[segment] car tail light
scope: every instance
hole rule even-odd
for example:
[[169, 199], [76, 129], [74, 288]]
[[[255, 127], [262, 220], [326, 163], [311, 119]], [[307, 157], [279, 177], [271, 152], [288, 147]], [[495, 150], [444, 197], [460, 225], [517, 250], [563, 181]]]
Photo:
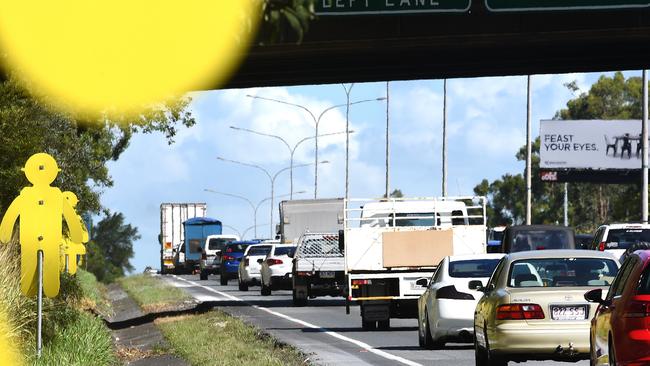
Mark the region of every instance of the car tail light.
[[283, 263], [283, 261], [279, 259], [269, 258], [268, 260], [267, 258], [267, 263], [269, 266], [281, 264]]
[[547, 248], [544, 246], [538, 246], [537, 245], [536, 250], [544, 250]]
[[313, 274], [310, 272], [297, 272], [297, 274], [296, 272], [297, 276], [310, 276]]
[[353, 279], [352, 281], [352, 285], [368, 285], [372, 284], [372, 280], [364, 279]]
[[624, 317], [629, 318], [643, 318], [650, 317], [650, 296], [634, 296], [631, 300], [626, 306], [624, 310]]
[[540, 319], [544, 319], [545, 317], [542, 309], [539, 305], [535, 304], [505, 304], [497, 307], [496, 316], [497, 320], [517, 320]]
[[606, 242], [602, 241], [604, 242], [600, 242], [598, 246], [598, 250], [600, 251], [604, 251], [606, 247]]
[[454, 285], [449, 285], [451, 286], [446, 286], [441, 288], [436, 291], [436, 299], [446, 299], [467, 300], [474, 300], [474, 296], [470, 294], [457, 291]]
[[236, 258], [232, 256], [228, 255], [224, 255], [223, 258], [224, 261], [234, 261]]

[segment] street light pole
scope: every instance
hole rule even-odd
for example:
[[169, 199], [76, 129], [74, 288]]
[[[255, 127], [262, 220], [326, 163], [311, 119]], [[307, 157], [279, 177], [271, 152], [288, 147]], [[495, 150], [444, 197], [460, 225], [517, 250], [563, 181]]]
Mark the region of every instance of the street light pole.
[[531, 136], [532, 124], [532, 102], [531, 79], [531, 75], [527, 75], [527, 113], [526, 136], [526, 224], [530, 225], [532, 221], [532, 210], [531, 206], [532, 202], [532, 187], [531, 170], [532, 166], [531, 162], [532, 146]]
[[323, 110], [317, 117], [311, 110], [304, 106], [299, 104], [293, 103], [271, 98], [251, 95], [246, 96], [250, 98], [270, 101], [295, 107], [306, 111], [313, 121], [315, 128], [315, 133], [314, 137], [315, 143], [314, 176], [314, 199], [317, 199], [318, 181], [318, 136], [319, 138], [318, 130], [321, 119], [326, 113], [334, 109], [347, 106], [348, 109], [352, 105], [376, 101], [382, 101], [386, 99], [383, 97], [372, 99], [368, 99], [351, 102], [349, 102], [349, 95], [348, 98], [348, 102], [345, 104], [334, 105]]
[[345, 90], [347, 103], [346, 104], [346, 151], [345, 172], [345, 199], [347, 200], [349, 197], [349, 120], [350, 100], [350, 96], [354, 83], [351, 83], [348, 89], [345, 84], [341, 84]]
[[386, 83], [386, 157], [385, 188], [385, 196], [387, 199], [390, 198], [390, 131], [389, 100], [390, 102], [389, 95], [389, 80]]
[[[271, 185], [271, 193], [270, 198], [271, 202], [270, 217], [270, 226], [271, 224], [270, 232], [271, 238], [274, 238], [273, 231], [273, 211], [274, 188], [275, 180], [280, 173], [288, 170], [293, 167], [287, 167], [279, 170], [273, 175], [266, 169], [258, 165], [234, 160], [226, 159], [221, 157], [217, 157], [218, 160], [255, 168], [262, 171], [266, 174], [270, 181]], [[301, 164], [294, 167], [300, 167], [312, 165], [312, 162], [307, 164]], [[319, 163], [330, 163], [326, 160]]]
[[[290, 199], [293, 199], [293, 169], [294, 155], [296, 150], [302, 143], [311, 139], [315, 139], [317, 136], [309, 136], [299, 140], [292, 148], [289, 144], [285, 139], [278, 135], [270, 134], [249, 129], [232, 126], [230, 126], [231, 129], [243, 131], [262, 136], [271, 137], [279, 140], [283, 142], [288, 149], [290, 154]], [[340, 132], [330, 133], [320, 135], [317, 137], [322, 137], [327, 136], [336, 135], [345, 133], [345, 130]], [[349, 131], [352, 133], [355, 131]]]
[[[249, 204], [253, 210], [254, 215], [253, 218], [253, 224], [256, 225], [256, 210], [255, 206], [252, 201], [247, 198], [246, 197], [234, 194], [228, 193], [206, 188], [204, 191], [216, 194], [218, 194], [231, 197], [236, 198], [243, 200]], [[257, 233], [255, 228], [255, 236], [257, 236]]]
[[228, 228], [236, 232], [240, 239], [243, 240], [243, 238], [242, 234], [239, 230], [232, 226], [221, 223], [224, 228]]
[[442, 152], [442, 196], [447, 198], [447, 79], [444, 79], [443, 84], [443, 123]]
[[642, 142], [642, 188], [641, 192], [642, 198], [642, 223], [648, 223], [648, 89], [647, 70], [644, 69], [642, 73], [643, 90], [643, 97], [642, 95], [643, 102], [642, 111], [643, 115], [642, 126], [642, 134], [641, 138]]

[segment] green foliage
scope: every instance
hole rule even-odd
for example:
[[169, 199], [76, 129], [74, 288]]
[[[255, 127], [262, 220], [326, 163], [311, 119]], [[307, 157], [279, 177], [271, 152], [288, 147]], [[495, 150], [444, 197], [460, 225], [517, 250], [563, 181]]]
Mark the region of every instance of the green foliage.
[[140, 274], [121, 278], [118, 281], [122, 287], [140, 306], [146, 312], [155, 312], [180, 306], [186, 301], [192, 299], [189, 295], [179, 288], [171, 286], [160, 279], [144, 274]]
[[101, 206], [99, 200], [100, 190], [113, 184], [106, 165], [110, 160], [117, 160], [122, 152], [126, 149], [133, 134], [139, 132], [143, 133], [162, 132], [171, 144], [179, 124], [189, 127], [195, 124], [195, 120], [187, 109], [190, 102], [189, 98], [176, 99], [147, 109], [139, 116], [129, 117], [105, 114], [98, 120], [85, 116], [76, 116], [56, 110], [45, 101], [34, 98], [24, 87], [13, 79], [0, 83], [0, 183], [0, 217], [10, 203], [19, 193], [21, 188], [29, 184], [21, 170], [29, 156], [38, 152], [47, 152], [57, 160], [61, 171], [54, 184], [64, 190], [69, 190], [76, 193], [80, 201], [78, 208], [80, 212], [88, 211], [99, 212]]
[[61, 287], [59, 296], [53, 299], [45, 298], [43, 304], [43, 357], [39, 360], [34, 359], [35, 351], [37, 312], [36, 299], [23, 296], [20, 291], [20, 267], [19, 244], [15, 243], [0, 246], [0, 283], [0, 311], [8, 315], [10, 333], [5, 336], [16, 340], [16, 347], [36, 365], [111, 365], [116, 364], [110, 335], [100, 319], [83, 311], [84, 306], [99, 290], [93, 287], [92, 275], [81, 271], [75, 277], [65, 274], [61, 275]]
[[315, 17], [315, 0], [263, 0], [262, 7], [263, 21], [261, 27], [259, 43], [264, 44], [282, 42], [293, 39], [298, 43], [302, 42], [304, 35], [309, 30], [309, 24]]
[[[606, 222], [627, 222], [640, 220], [640, 195], [639, 185], [630, 184], [607, 185], [584, 183], [572, 183], [568, 185], [569, 207], [569, 222], [579, 232], [592, 232], [599, 225]], [[575, 98], [567, 102], [567, 107], [557, 112], [555, 118], [568, 120], [589, 119], [641, 119], [642, 80], [638, 77], [625, 78], [622, 73], [618, 72], [611, 77], [602, 76], [593, 84], [588, 92], [581, 93]], [[490, 197], [488, 209], [489, 225], [520, 224], [525, 220], [525, 174], [505, 175], [491, 183], [485, 179], [473, 189], [476, 194]], [[564, 189], [562, 184], [543, 183], [539, 178], [539, 160], [540, 142], [539, 138], [534, 141], [532, 149], [532, 222], [538, 224], [555, 224], [563, 222], [563, 205]], [[515, 155], [519, 161], [525, 161], [525, 145]], [[564, 85], [574, 93], [579, 91], [577, 83], [573, 82]]]
[[217, 366], [229, 366], [250, 365], [263, 366], [306, 365], [310, 364], [300, 352], [294, 348], [280, 343], [240, 320], [230, 316], [220, 311], [212, 311], [205, 314], [185, 317], [161, 319], [158, 324], [175, 353], [193, 365]]
[[132, 271], [133, 267], [130, 263], [130, 258], [134, 255], [133, 246], [133, 242], [138, 240], [140, 236], [137, 229], [124, 222], [124, 217], [122, 213], [112, 213], [105, 211], [106, 217], [100, 221], [93, 229], [91, 239], [87, 246], [87, 270], [95, 275], [98, 280], [105, 283], [109, 283], [120, 277], [124, 276], [127, 271]]

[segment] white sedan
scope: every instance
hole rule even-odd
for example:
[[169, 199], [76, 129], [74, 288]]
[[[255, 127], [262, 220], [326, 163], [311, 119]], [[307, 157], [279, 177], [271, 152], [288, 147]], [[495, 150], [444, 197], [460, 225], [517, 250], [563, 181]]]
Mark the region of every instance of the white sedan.
[[248, 291], [249, 286], [260, 283], [261, 274], [260, 273], [261, 265], [258, 261], [258, 259], [264, 259], [270, 251], [272, 246], [269, 244], [255, 244], [247, 247], [243, 257], [239, 264], [238, 273], [238, 280], [239, 290], [244, 291]]
[[[489, 254], [454, 256], [447, 256], [441, 261], [424, 294], [420, 296], [418, 303], [419, 345], [428, 349], [442, 348], [446, 342], [462, 342], [471, 343], [473, 338], [473, 328], [474, 312], [477, 304], [483, 293], [470, 288], [470, 281], [480, 281], [483, 286], [487, 283], [499, 261], [505, 255], [500, 253]], [[474, 288], [478, 282], [474, 282]]]
[[289, 244], [274, 244], [265, 259], [257, 259], [261, 266], [261, 295], [266, 296], [270, 295], [272, 290], [287, 289], [292, 289], [292, 277], [293, 259], [297, 245]]

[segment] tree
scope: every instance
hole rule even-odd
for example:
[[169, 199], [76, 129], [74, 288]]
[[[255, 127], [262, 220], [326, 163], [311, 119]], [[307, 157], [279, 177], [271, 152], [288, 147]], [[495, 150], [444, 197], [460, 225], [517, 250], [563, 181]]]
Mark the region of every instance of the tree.
[[134, 269], [130, 262], [130, 258], [134, 255], [133, 246], [133, 242], [140, 239], [137, 228], [133, 227], [129, 224], [124, 224], [124, 216], [120, 213], [111, 213], [106, 211], [105, 216], [95, 227], [92, 231], [92, 236], [87, 248], [87, 270], [93, 273], [99, 281], [108, 283]]
[[[578, 232], [592, 232], [600, 224], [610, 221], [635, 221], [640, 219], [640, 210], [629, 202], [640, 202], [639, 186], [634, 184], [606, 185], [587, 183], [570, 183], [568, 192], [570, 200], [569, 213], [569, 220]], [[626, 78], [618, 71], [612, 77], [602, 76], [593, 84], [588, 92], [581, 93], [575, 98], [567, 102], [567, 107], [557, 112], [554, 118], [567, 120], [588, 119], [641, 119], [641, 92], [642, 83], [639, 77]], [[488, 196], [489, 200], [488, 210], [489, 224], [493, 226], [507, 224], [522, 224], [525, 218], [525, 180], [523, 174], [512, 175], [507, 174], [491, 183], [485, 179], [473, 189], [476, 194]], [[540, 143], [539, 138], [534, 141], [532, 148], [532, 222], [539, 224], [557, 224], [563, 221], [563, 199], [564, 191], [562, 185], [545, 183], [539, 179], [539, 159]], [[519, 161], [525, 160], [525, 145], [515, 155]], [[579, 92], [577, 84], [573, 82], [564, 85], [574, 92]]]
[[[272, 43], [282, 42], [289, 38], [295, 38], [297, 43], [301, 43], [305, 34], [309, 28], [309, 24], [315, 17], [315, 0], [263, 0], [262, 7], [263, 20], [259, 34], [259, 41], [262, 45]], [[286, 31], [289, 28], [291, 32]]]
[[80, 200], [79, 211], [92, 211], [98, 213], [101, 206], [99, 200], [101, 188], [112, 186], [112, 181], [105, 163], [113, 160], [117, 160], [127, 147], [133, 134], [139, 132], [145, 133], [162, 132], [171, 144], [179, 125], [189, 127], [195, 124], [195, 120], [187, 109], [191, 99], [183, 97], [149, 108], [136, 117], [110, 116], [105, 114], [100, 121], [90, 121], [81, 117], [62, 112], [50, 106], [44, 101], [33, 98], [24, 87], [14, 80], [10, 80], [0, 83], [0, 183], [0, 216], [9, 204], [28, 183], [21, 169], [28, 157], [37, 152], [46, 152], [54, 156], [62, 170], [54, 184], [62, 189], [75, 192]]

